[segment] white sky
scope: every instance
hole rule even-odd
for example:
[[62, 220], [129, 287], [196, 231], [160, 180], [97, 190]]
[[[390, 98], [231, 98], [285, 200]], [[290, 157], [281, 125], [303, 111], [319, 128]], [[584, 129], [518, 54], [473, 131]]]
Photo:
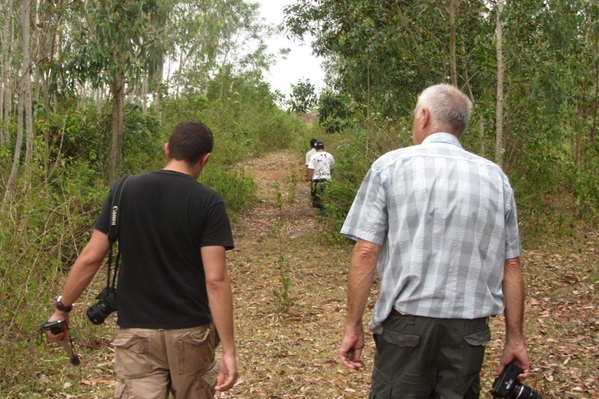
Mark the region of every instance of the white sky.
[[[271, 85], [273, 90], [278, 90], [287, 95], [291, 92], [291, 84], [295, 84], [300, 80], [308, 80], [315, 86], [318, 93], [323, 87], [324, 72], [320, 66], [320, 60], [313, 55], [309, 43], [301, 44], [283, 37], [273, 38], [268, 41], [269, 51], [277, 55], [280, 48], [287, 48], [291, 49], [290, 53], [283, 59], [279, 56], [275, 65], [271, 67], [270, 72], [266, 75], [266, 79]], [[295, 2], [295, 0], [255, 0], [260, 6], [260, 12], [264, 19], [269, 23], [279, 25], [283, 20], [283, 10], [284, 6]]]

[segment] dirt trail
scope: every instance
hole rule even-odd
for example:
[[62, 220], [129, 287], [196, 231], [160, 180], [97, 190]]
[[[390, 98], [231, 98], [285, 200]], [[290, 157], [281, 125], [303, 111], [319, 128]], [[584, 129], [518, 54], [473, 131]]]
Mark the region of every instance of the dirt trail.
[[[341, 364], [337, 353], [344, 326], [347, 271], [351, 247], [328, 243], [310, 205], [308, 182], [304, 182], [303, 154], [277, 152], [244, 162], [242, 166], [256, 181], [260, 201], [251, 212], [238, 220], [233, 226], [236, 249], [227, 253], [228, 265], [233, 282], [238, 363], [240, 378], [234, 388], [217, 396], [221, 398], [313, 399], [367, 398], [374, 354], [373, 340], [368, 336], [362, 358], [366, 366], [362, 372], [352, 372]], [[525, 325], [533, 376], [527, 383], [541, 390], [545, 398], [598, 398], [597, 357], [599, 353], [599, 323], [597, 319], [599, 246], [596, 232], [588, 231], [583, 242], [547, 242], [547, 248], [525, 251], [522, 257], [527, 291]], [[53, 397], [101, 399], [112, 397], [115, 380], [112, 353], [108, 348], [116, 327], [99, 329], [84, 322], [76, 327], [81, 329], [81, 336], [92, 337], [95, 343], [82, 350], [81, 368], [57, 367], [60, 371], [40, 375], [39, 383], [43, 385], [52, 377], [64, 381], [79, 381], [78, 394], [72, 396], [62, 392], [75, 389], [64, 383]], [[481, 375], [485, 389], [490, 389], [495, 368], [503, 347], [503, 317], [496, 317], [491, 320], [493, 336], [487, 348], [486, 360]], [[368, 305], [371, 310], [378, 294], [375, 286]], [[59, 361], [64, 362], [62, 350], [55, 346]], [[364, 316], [365, 323], [371, 318], [368, 310]], [[286, 292], [281, 278], [289, 282]]]
[[[367, 398], [370, 370], [360, 373], [351, 372], [340, 364], [337, 353], [344, 323], [346, 273], [349, 259], [349, 248], [330, 245], [318, 233], [322, 226], [318, 223], [310, 201], [309, 184], [304, 181], [304, 166], [300, 155], [279, 152], [246, 161], [243, 165], [247, 173], [252, 175], [258, 186], [259, 205], [234, 225], [235, 249], [227, 255], [234, 287], [236, 336], [240, 374], [240, 379], [233, 390], [221, 394], [220, 398]], [[283, 306], [281, 296], [284, 292], [281, 276], [287, 277], [290, 284], [287, 294], [287, 306]], [[291, 177], [294, 173], [297, 178], [295, 185]], [[281, 194], [281, 200], [277, 200], [277, 192]], [[367, 356], [372, 360], [372, 353], [367, 352]]]
[[[311, 207], [309, 199], [310, 195], [309, 184], [304, 181], [305, 175], [305, 166], [297, 157], [288, 152], [278, 152], [268, 154], [263, 157], [250, 159], [241, 164], [245, 171], [252, 176], [258, 187], [257, 195], [260, 203], [235, 225], [235, 234], [236, 248], [244, 250], [259, 244], [261, 240], [272, 235], [272, 218], [282, 217], [288, 224], [286, 231], [290, 238], [306, 235], [313, 235], [316, 231], [317, 225], [314, 211]], [[277, 193], [281, 193], [282, 209], [278, 206]], [[290, 190], [294, 199], [289, 201]]]

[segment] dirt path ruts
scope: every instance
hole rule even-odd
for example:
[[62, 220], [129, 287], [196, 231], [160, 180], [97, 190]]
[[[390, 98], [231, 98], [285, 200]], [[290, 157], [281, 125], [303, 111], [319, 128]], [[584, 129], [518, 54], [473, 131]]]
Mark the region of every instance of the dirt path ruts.
[[[268, 154], [260, 158], [253, 158], [242, 163], [246, 172], [252, 176], [258, 187], [257, 196], [260, 202], [236, 224], [234, 232], [237, 249], [246, 249], [259, 244], [260, 239], [272, 234], [272, 218], [282, 217], [288, 225], [287, 233], [291, 238], [303, 235], [311, 235], [315, 233], [316, 225], [315, 211], [311, 208], [309, 198], [310, 194], [309, 183], [305, 182], [305, 166], [297, 157], [288, 152], [278, 152]], [[280, 209], [277, 198], [277, 190], [281, 195], [282, 209]], [[295, 198], [289, 202], [290, 196]]]
[[[350, 248], [329, 245], [319, 233], [322, 228], [311, 205], [309, 184], [304, 181], [305, 171], [301, 153], [277, 152], [246, 161], [242, 165], [248, 174], [252, 175], [259, 188], [257, 194], [260, 201], [252, 211], [234, 224], [235, 250], [229, 252], [227, 258], [234, 289], [235, 324], [240, 378], [233, 390], [221, 393], [221, 398], [366, 398], [370, 379], [369, 361], [363, 373], [352, 372], [341, 365], [337, 352], [344, 326], [346, 277]], [[284, 292], [281, 276], [288, 277], [287, 306], [283, 306], [279, 295]], [[366, 347], [367, 357], [372, 360], [371, 347]], [[281, 199], [277, 201], [277, 192], [281, 194]]]

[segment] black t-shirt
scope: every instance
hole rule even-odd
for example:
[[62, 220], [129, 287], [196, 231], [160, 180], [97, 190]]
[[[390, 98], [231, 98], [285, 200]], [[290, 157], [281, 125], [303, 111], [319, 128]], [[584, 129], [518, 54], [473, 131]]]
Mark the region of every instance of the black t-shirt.
[[[228, 250], [234, 247], [230, 224], [223, 201], [217, 193], [194, 180], [191, 176], [179, 172], [161, 170], [130, 177], [123, 190], [118, 216], [119, 220], [119, 245], [121, 253], [121, 262], [117, 287], [118, 319], [117, 324], [123, 328], [141, 328], [166, 329], [187, 328], [206, 324], [211, 320], [200, 248], [204, 246], [223, 246]], [[113, 186], [94, 228], [108, 234], [110, 208], [115, 187]]]

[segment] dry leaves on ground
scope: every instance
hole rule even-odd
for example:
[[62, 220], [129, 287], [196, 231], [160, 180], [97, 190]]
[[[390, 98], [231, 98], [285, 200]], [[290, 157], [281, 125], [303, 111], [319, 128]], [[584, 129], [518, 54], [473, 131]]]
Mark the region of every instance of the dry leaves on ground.
[[[249, 160], [243, 166], [255, 179], [259, 187], [260, 204], [234, 226], [236, 248], [227, 255], [234, 286], [236, 335], [240, 379], [232, 390], [220, 394], [219, 398], [267, 398], [271, 399], [332, 398], [367, 398], [374, 353], [373, 341], [369, 338], [363, 356], [366, 368], [360, 372], [350, 371], [341, 364], [337, 353], [344, 326], [347, 270], [351, 248], [330, 245], [318, 235], [322, 227], [310, 205], [308, 183], [303, 181], [304, 166], [301, 162], [302, 154], [296, 155], [280, 152]], [[531, 376], [525, 383], [540, 391], [544, 398], [599, 398], [599, 319], [597, 315], [599, 281], [597, 235], [589, 231], [586, 243], [578, 247], [574, 242], [559, 247], [550, 243], [543, 250], [525, 251], [522, 258], [527, 288], [525, 327], [532, 367]], [[105, 357], [113, 356], [109, 349], [98, 348], [96, 354], [83, 355], [78, 389], [80, 398], [110, 398], [115, 375]], [[489, 392], [503, 345], [503, 317], [492, 318], [493, 339], [488, 348], [484, 367], [481, 374], [484, 390]], [[287, 304], [282, 303], [283, 277], [288, 279]], [[374, 286], [369, 305], [370, 310], [378, 293]], [[78, 378], [71, 369], [71, 377]]]

